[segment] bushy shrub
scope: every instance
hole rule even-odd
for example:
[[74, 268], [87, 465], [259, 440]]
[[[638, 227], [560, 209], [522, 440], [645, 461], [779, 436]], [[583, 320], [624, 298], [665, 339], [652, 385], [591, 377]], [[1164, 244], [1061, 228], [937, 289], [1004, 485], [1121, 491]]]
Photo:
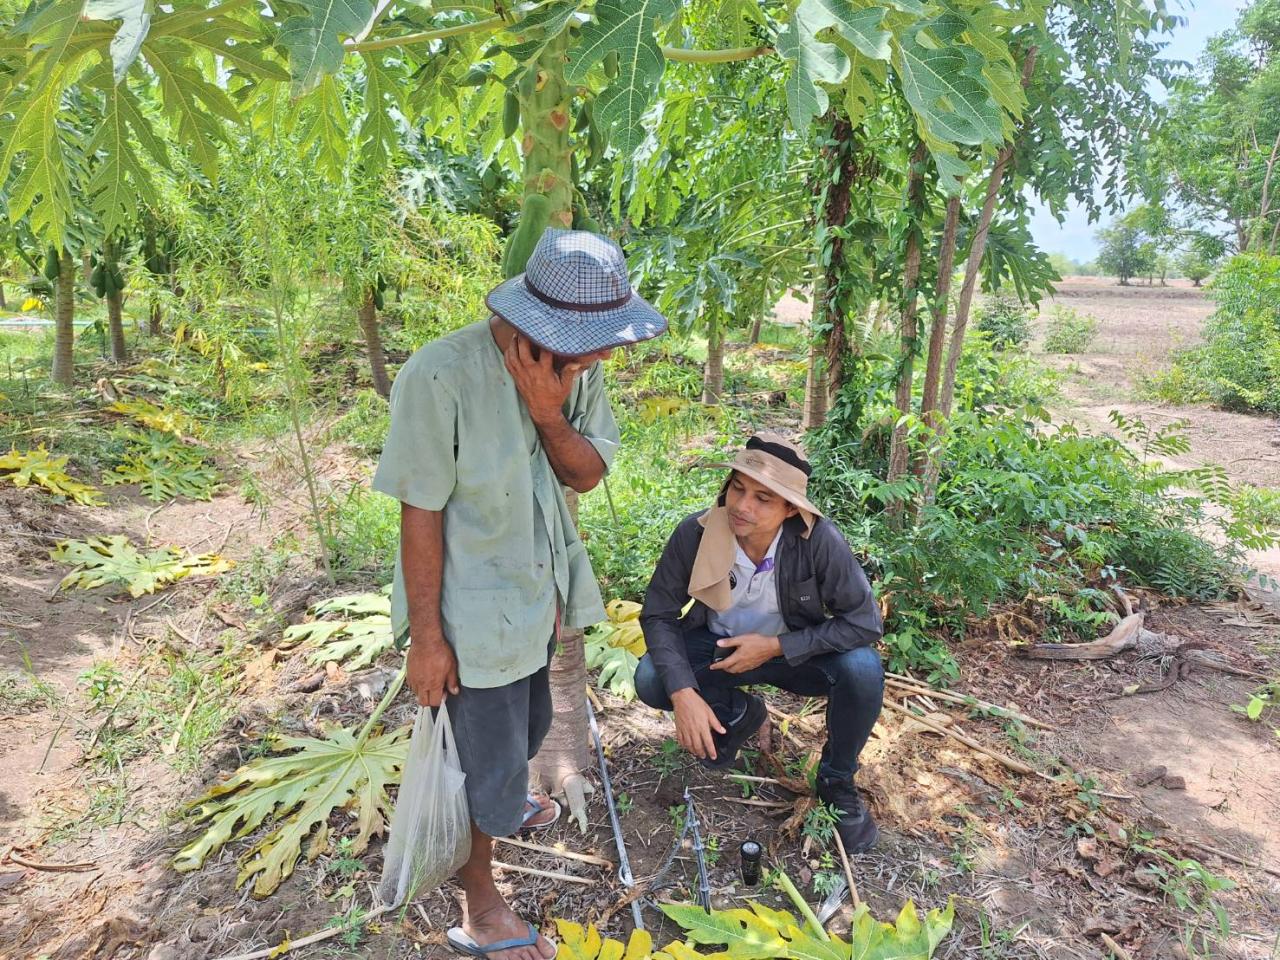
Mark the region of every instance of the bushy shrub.
[[1018, 298], [1004, 294], [994, 294], [984, 299], [974, 311], [976, 328], [987, 334], [992, 345], [999, 350], [1022, 345], [1029, 341], [1031, 332], [1031, 312]]
[[1055, 305], [1051, 310], [1047, 323], [1044, 350], [1049, 353], [1062, 354], [1078, 354], [1086, 352], [1097, 334], [1099, 322], [1095, 317], [1081, 313], [1070, 307], [1063, 305]]
[[1228, 409], [1280, 412], [1280, 257], [1261, 254], [1242, 254], [1234, 257], [1223, 266], [1209, 286], [1218, 306], [1204, 326], [1204, 345], [1181, 353], [1175, 365], [1211, 402]]

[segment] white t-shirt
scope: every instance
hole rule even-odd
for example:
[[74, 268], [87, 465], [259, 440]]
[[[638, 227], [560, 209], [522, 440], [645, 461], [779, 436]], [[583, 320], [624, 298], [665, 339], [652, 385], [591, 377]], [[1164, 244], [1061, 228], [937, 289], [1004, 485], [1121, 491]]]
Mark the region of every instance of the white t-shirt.
[[770, 636], [778, 636], [788, 631], [780, 612], [775, 578], [774, 561], [781, 534], [780, 528], [759, 566], [750, 559], [740, 545], [736, 545], [736, 560], [730, 574], [731, 606], [722, 612], [710, 611], [707, 627], [715, 634], [726, 637], [754, 633]]

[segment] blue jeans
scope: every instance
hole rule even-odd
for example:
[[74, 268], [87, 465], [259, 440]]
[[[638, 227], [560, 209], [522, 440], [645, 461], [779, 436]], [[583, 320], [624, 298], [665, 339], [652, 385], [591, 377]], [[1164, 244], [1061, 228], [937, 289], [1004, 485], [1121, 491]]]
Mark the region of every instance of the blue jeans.
[[[795, 667], [779, 656], [746, 673], [734, 674], [710, 669], [719, 637], [703, 627], [684, 632], [688, 657], [702, 696], [726, 725], [735, 715], [735, 689], [756, 684], [771, 685], [804, 697], [826, 697], [827, 740], [823, 748], [819, 778], [848, 780], [858, 770], [858, 758], [880, 714], [883, 694], [884, 672], [878, 652], [867, 646], [845, 652], [819, 655]], [[639, 662], [634, 680], [638, 698], [650, 707], [670, 711], [673, 706], [651, 657], [646, 654]]]

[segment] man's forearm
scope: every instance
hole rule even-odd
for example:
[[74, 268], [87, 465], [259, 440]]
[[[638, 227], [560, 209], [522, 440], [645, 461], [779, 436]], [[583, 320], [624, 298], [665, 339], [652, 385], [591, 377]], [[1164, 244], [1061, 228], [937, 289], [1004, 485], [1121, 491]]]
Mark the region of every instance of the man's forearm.
[[440, 607], [443, 564], [443, 516], [441, 512], [425, 510], [402, 503], [401, 518], [401, 562], [409, 611], [411, 637], [415, 645], [444, 641]]
[[581, 493], [585, 493], [596, 486], [605, 473], [604, 461], [592, 443], [570, 425], [563, 415], [558, 414], [555, 418], [542, 422], [534, 421], [550, 464], [561, 483]]

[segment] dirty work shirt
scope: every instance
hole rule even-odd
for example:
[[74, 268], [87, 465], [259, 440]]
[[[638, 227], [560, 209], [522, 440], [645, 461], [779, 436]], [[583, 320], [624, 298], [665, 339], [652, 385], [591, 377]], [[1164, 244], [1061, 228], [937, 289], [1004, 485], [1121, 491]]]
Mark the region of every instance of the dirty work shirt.
[[[509, 684], [544, 668], [558, 600], [566, 627], [583, 627], [604, 619], [602, 600], [586, 552], [571, 521], [563, 492], [486, 321], [465, 327], [418, 350], [398, 372], [391, 394], [391, 426], [372, 485], [374, 489], [417, 508], [443, 512], [444, 557], [440, 607], [444, 631], [458, 658], [461, 684], [468, 687], [490, 688]], [[620, 439], [604, 390], [602, 368], [598, 362], [579, 376], [564, 408], [567, 421], [594, 445], [608, 468]], [[399, 638], [410, 625], [401, 562], [397, 554], [392, 595], [392, 628]]]

